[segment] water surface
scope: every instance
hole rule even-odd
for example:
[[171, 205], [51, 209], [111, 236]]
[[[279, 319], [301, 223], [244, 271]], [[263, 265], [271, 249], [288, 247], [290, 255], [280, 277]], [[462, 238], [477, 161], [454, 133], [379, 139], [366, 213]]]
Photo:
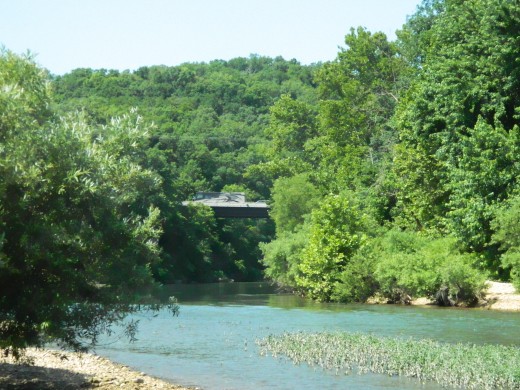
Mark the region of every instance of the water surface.
[[520, 346], [520, 313], [507, 313], [476, 309], [424, 308], [387, 305], [360, 305], [320, 304], [287, 294], [278, 294], [268, 283], [235, 283], [226, 284], [171, 286], [171, 293], [180, 299], [181, 316], [173, 318], [166, 311], [151, 319], [142, 317], [137, 342], [131, 344], [124, 340], [105, 340], [111, 343], [98, 349], [98, 353], [139, 370], [175, 383], [209, 389], [346, 389], [441, 389], [435, 383], [422, 384], [413, 379], [389, 377], [381, 375], [339, 375], [304, 365], [296, 366], [290, 362], [260, 355], [254, 340], [273, 334], [300, 331], [344, 331], [422, 339], [427, 338], [445, 342], [494, 343]]

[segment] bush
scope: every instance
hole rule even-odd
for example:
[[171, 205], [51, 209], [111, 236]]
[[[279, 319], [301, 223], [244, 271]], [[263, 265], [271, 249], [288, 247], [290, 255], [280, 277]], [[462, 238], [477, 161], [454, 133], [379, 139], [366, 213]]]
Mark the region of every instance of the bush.
[[296, 276], [298, 272], [298, 265], [301, 258], [301, 254], [308, 240], [308, 230], [304, 224], [301, 229], [295, 232], [284, 232], [274, 241], [267, 243], [261, 243], [260, 248], [263, 254], [263, 263], [266, 267], [265, 271], [265, 275], [269, 278], [284, 286], [296, 288]]
[[379, 284], [383, 295], [394, 301], [408, 302], [414, 297], [426, 296], [435, 300], [441, 305], [475, 304], [478, 299], [484, 286], [485, 278], [473, 265], [477, 260], [473, 255], [460, 253], [455, 238], [430, 238], [414, 233], [397, 231], [393, 230], [389, 232], [374, 245], [374, 250], [380, 259], [375, 267], [375, 278]]
[[369, 246], [364, 246], [358, 250], [349, 263], [346, 264], [339, 276], [339, 280], [335, 283], [333, 292], [331, 296], [332, 300], [345, 303], [350, 302], [364, 302], [376, 292], [379, 286], [374, 277], [374, 270], [377, 260], [371, 252]]
[[500, 245], [500, 247], [504, 252], [501, 257], [501, 264], [503, 268], [510, 270], [511, 281], [516, 288], [520, 291], [520, 231], [518, 227], [520, 223], [520, 195], [511, 198], [506, 202], [497, 210], [495, 218], [491, 225], [495, 233], [493, 237], [494, 242]]
[[[302, 252], [299, 272], [296, 278], [297, 283], [311, 298], [324, 301], [334, 299], [348, 300], [357, 295], [352, 291], [357, 275], [349, 273], [361, 267], [353, 260], [358, 250], [364, 246], [369, 238], [368, 234], [371, 229], [371, 219], [358, 206], [354, 198], [346, 194], [340, 195], [330, 195], [323, 200], [319, 209], [314, 210], [311, 215], [309, 239], [305, 248]], [[353, 280], [348, 279], [355, 275]], [[338, 290], [341, 286], [342, 291]]]

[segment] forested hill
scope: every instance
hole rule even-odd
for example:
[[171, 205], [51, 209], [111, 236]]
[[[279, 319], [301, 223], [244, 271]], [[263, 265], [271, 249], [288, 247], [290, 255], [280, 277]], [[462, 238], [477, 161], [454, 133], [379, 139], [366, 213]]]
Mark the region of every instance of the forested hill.
[[175, 165], [177, 175], [184, 177], [182, 196], [187, 196], [195, 190], [211, 190], [218, 191], [229, 185], [242, 186], [255, 198], [269, 196], [269, 185], [244, 177], [246, 167], [261, 160], [263, 156], [261, 149], [268, 139], [265, 129], [269, 121], [269, 108], [283, 95], [312, 104], [316, 103], [317, 98], [313, 73], [319, 66], [302, 66], [295, 60], [287, 61], [280, 57], [271, 58], [252, 55], [248, 58], [236, 58], [229, 61], [218, 60], [207, 63], [189, 63], [174, 67], [160, 66], [143, 67], [134, 72], [109, 70], [77, 69], [66, 75], [55, 77], [53, 81], [54, 96], [59, 111], [84, 110], [91, 120], [97, 123], [106, 123], [112, 118], [127, 113], [132, 107], [137, 107], [143, 119], [154, 123], [156, 127], [152, 136], [152, 147], [169, 152], [168, 163]]
[[[426, 295], [443, 305], [476, 303], [487, 278], [510, 280], [520, 289], [520, 3], [506, 0], [425, 0], [391, 42], [382, 33], [352, 28], [334, 62], [302, 67], [297, 61], [257, 56], [208, 63], [144, 67], [134, 72], [81, 69], [53, 78], [31, 59], [0, 48], [0, 349], [6, 350], [56, 340], [79, 350], [136, 309], [142, 297], [154, 295], [159, 282], [202, 282], [226, 279], [251, 280], [267, 278], [314, 299], [352, 302], [378, 295], [386, 301], [403, 302]], [[182, 207], [181, 202], [200, 190], [245, 191], [249, 199], [270, 199], [272, 220], [218, 220], [207, 207]], [[132, 335], [136, 325], [130, 322], [127, 332]]]
[[[406, 301], [415, 296], [428, 295], [442, 304], [475, 303], [486, 278], [520, 281], [520, 240], [515, 230], [520, 217], [519, 176], [520, 64], [520, 5], [502, 0], [425, 0], [391, 43], [384, 34], [352, 28], [334, 62], [303, 67], [296, 61], [256, 56], [172, 67], [152, 66], [129, 72], [81, 69], [52, 80], [58, 113], [83, 109], [91, 122], [104, 123], [136, 106], [144, 119], [155, 123], [142, 164], [162, 176], [162, 192], [156, 201], [165, 221], [161, 242], [163, 261], [154, 273], [163, 282], [178, 279], [202, 281], [229, 277], [240, 281], [266, 277], [319, 300], [362, 301], [376, 292], [393, 301]], [[204, 209], [182, 210], [178, 203], [198, 190], [244, 190], [250, 199], [272, 199], [272, 222], [214, 220]]]
[[295, 60], [287, 61], [280, 57], [270, 58], [252, 55], [248, 58], [236, 58], [229, 61], [216, 60], [209, 63], [189, 63], [174, 67], [160, 66], [143, 67], [134, 72], [107, 70], [77, 69], [66, 75], [55, 77], [52, 82], [57, 112], [84, 111], [90, 122], [106, 124], [113, 118], [126, 114], [135, 107], [144, 121], [155, 125], [150, 131], [150, 144], [146, 154], [145, 165], [161, 174], [163, 185], [161, 212], [166, 221], [164, 234], [161, 239], [164, 259], [163, 265], [155, 270], [162, 282], [185, 281], [212, 281], [229, 278], [239, 281], [258, 280], [263, 278], [258, 242], [271, 240], [275, 234], [272, 221], [236, 220], [217, 220], [199, 210], [184, 211], [179, 203], [190, 198], [197, 191], [245, 191], [249, 200], [268, 199], [272, 181], [267, 181], [253, 172], [248, 172], [249, 167], [265, 161], [269, 136], [266, 131], [270, 115], [270, 107], [283, 95], [315, 106], [317, 97], [313, 73], [319, 66], [302, 66]]

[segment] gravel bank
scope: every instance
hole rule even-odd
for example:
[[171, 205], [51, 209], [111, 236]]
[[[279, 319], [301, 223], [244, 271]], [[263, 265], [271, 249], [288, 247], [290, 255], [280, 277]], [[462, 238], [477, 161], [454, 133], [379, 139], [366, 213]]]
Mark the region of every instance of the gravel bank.
[[485, 299], [488, 303], [487, 307], [491, 309], [499, 310], [516, 311], [520, 311], [520, 295], [514, 288], [511, 283], [505, 283], [489, 281], [487, 283], [488, 287], [486, 291]]
[[[488, 281], [487, 280], [483, 298], [476, 307], [486, 309], [506, 311], [520, 312], [520, 293], [516, 291], [511, 283]], [[423, 306], [430, 305], [435, 305], [434, 301], [425, 297], [420, 297], [410, 301], [411, 305]], [[388, 303], [386, 299], [377, 296], [369, 298], [367, 303], [372, 304], [381, 304]]]
[[68, 352], [43, 349], [37, 350], [32, 348], [27, 350], [25, 358], [19, 363], [15, 363], [10, 359], [0, 358], [0, 389], [12, 390], [52, 390], [95, 389], [109, 390], [122, 389], [138, 390], [151, 389], [165, 389], [188, 390], [187, 388], [169, 383], [132, 370], [125, 366], [114, 363], [102, 357], [90, 354], [79, 354]]

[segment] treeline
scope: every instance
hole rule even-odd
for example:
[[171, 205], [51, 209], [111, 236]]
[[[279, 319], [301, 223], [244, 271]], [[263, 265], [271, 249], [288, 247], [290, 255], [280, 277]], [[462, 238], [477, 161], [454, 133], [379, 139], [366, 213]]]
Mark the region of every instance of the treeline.
[[[137, 307], [127, 300], [138, 301], [145, 290], [152, 294], [155, 283], [202, 282], [230, 279], [247, 281], [268, 278], [316, 300], [362, 301], [375, 294], [396, 302], [427, 295], [444, 305], [476, 302], [486, 278], [511, 280], [520, 288], [520, 191], [518, 158], [520, 145], [520, 4], [504, 0], [425, 0], [391, 43], [384, 34], [354, 28], [345, 38], [345, 46], [333, 62], [302, 67], [297, 61], [257, 56], [209, 63], [143, 67], [133, 72], [79, 69], [62, 76], [50, 76], [29, 59], [2, 49], [0, 64], [0, 348], [36, 344], [49, 336], [78, 348]], [[180, 205], [197, 191], [245, 191], [249, 199], [270, 199], [272, 220], [217, 220], [209, 208]]]
[[429, 296], [444, 305], [476, 302], [486, 278], [512, 280], [520, 288], [520, 266], [518, 225], [520, 221], [519, 175], [520, 117], [520, 5], [515, 2], [496, 0], [433, 0], [424, 2], [398, 33], [397, 42], [389, 42], [381, 32], [373, 34], [363, 29], [353, 30], [346, 38], [346, 46], [334, 62], [326, 64], [316, 72], [318, 104], [314, 105], [287, 97], [278, 100], [273, 108], [268, 131], [271, 135], [270, 161], [255, 166], [274, 182], [272, 193], [276, 240], [262, 246], [267, 275], [316, 299], [346, 301], [362, 301], [376, 293], [391, 301], [407, 301], [416, 296]]
[[270, 185], [254, 174], [247, 174], [248, 167], [263, 161], [268, 140], [265, 129], [269, 121], [269, 109], [282, 94], [314, 104], [316, 98], [313, 71], [317, 66], [302, 66], [295, 60], [287, 61], [280, 57], [274, 59], [253, 55], [248, 58], [238, 58], [227, 61], [183, 65], [174, 67], [160, 66], [143, 67], [134, 72], [106, 70], [79, 69], [52, 79], [56, 112], [82, 111], [92, 123], [104, 124], [137, 106], [145, 122], [154, 124], [143, 165], [159, 173], [162, 179], [162, 197], [160, 205], [164, 232], [160, 240], [163, 262], [153, 270], [157, 278], [164, 283], [181, 282], [208, 282], [225, 279], [240, 281], [250, 281], [263, 279], [258, 243], [271, 240], [274, 233], [274, 223], [264, 220], [217, 220], [206, 210], [194, 209], [184, 210], [181, 201], [190, 199], [196, 191], [245, 191], [249, 200], [267, 199]]
[[[518, 240], [514, 228], [519, 212], [517, 159], [519, 113], [518, 6], [502, 0], [425, 0], [398, 33], [398, 39], [391, 43], [383, 33], [372, 33], [362, 28], [351, 30], [335, 61], [305, 67], [295, 62], [257, 56], [174, 67], [147, 67], [131, 72], [81, 69], [53, 80], [58, 112], [82, 109], [94, 123], [104, 123], [136, 106], [147, 122], [154, 122], [146, 166], [161, 175], [167, 205], [158, 205], [167, 222], [160, 242], [164, 260], [155, 273], [164, 282], [176, 279], [208, 281], [217, 277], [251, 281], [264, 276], [320, 300], [361, 301], [376, 293], [398, 302], [420, 295], [430, 296], [445, 304], [476, 301], [486, 278], [513, 280], [519, 279]], [[197, 209], [192, 216], [179, 208], [179, 201], [189, 198], [196, 190], [245, 191], [251, 199], [271, 199], [274, 227], [267, 222], [214, 220]]]

